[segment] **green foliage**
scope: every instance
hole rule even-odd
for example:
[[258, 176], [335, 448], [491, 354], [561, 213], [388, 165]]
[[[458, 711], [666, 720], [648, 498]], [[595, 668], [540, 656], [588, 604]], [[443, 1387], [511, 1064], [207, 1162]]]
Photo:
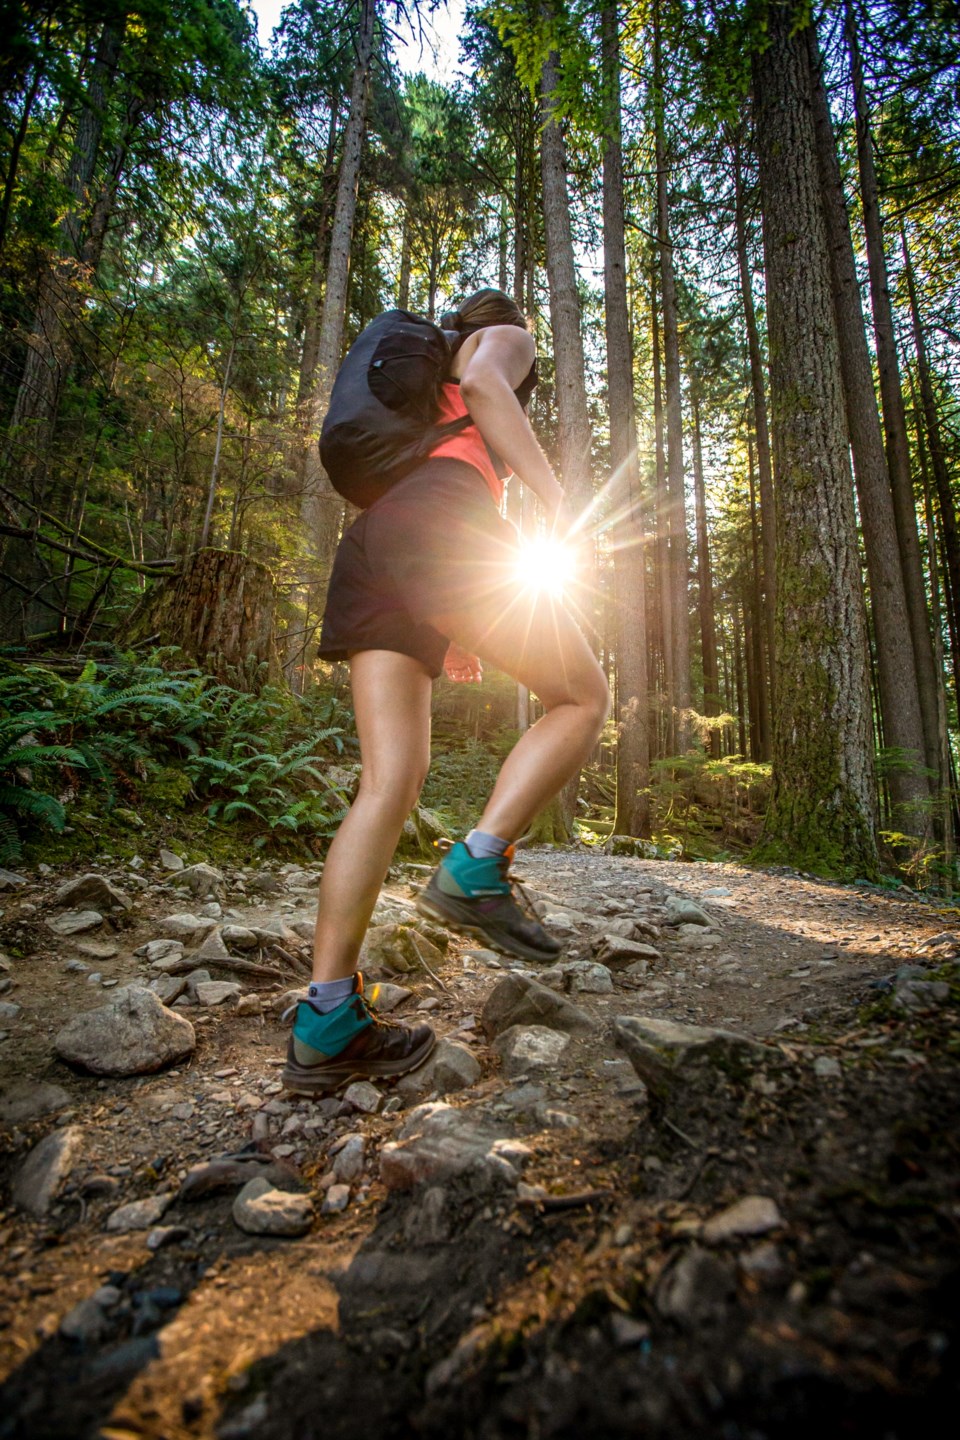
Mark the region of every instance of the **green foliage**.
[[450, 746], [433, 754], [430, 771], [422, 793], [422, 803], [442, 817], [453, 836], [459, 837], [466, 833], [475, 822], [495, 782], [502, 760], [489, 746], [472, 737], [458, 745]]
[[[183, 804], [183, 788], [206, 798], [209, 823], [241, 823], [262, 845], [274, 834], [295, 834], [313, 842], [331, 835], [343, 811], [342, 797], [325, 779], [322, 767], [350, 747], [345, 707], [326, 695], [297, 698], [275, 686], [253, 695], [216, 682], [194, 670], [165, 670], [159, 663], [117, 659], [108, 663], [88, 661], [73, 679], [45, 666], [7, 664], [0, 680], [0, 855], [12, 860], [20, 854], [24, 821], [42, 822], [62, 831], [69, 806], [92, 786], [108, 811], [118, 807], [136, 810], [138, 802]], [[160, 781], [170, 792], [172, 776], [179, 794], [166, 802], [156, 789]]]

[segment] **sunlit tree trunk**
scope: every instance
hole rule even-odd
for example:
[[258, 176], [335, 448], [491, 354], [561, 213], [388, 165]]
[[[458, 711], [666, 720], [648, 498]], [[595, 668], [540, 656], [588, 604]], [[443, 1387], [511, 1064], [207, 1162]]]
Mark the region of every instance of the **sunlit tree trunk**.
[[769, 702], [772, 709], [775, 702], [774, 621], [776, 602], [776, 517], [768, 423], [764, 368], [755, 307], [747, 241], [745, 202], [739, 141], [735, 137], [731, 142], [734, 175], [735, 229], [739, 279], [747, 338], [759, 483], [763, 565], [764, 633], [769, 671]]
[[656, 588], [659, 604], [660, 626], [659, 632], [662, 693], [666, 703], [661, 708], [661, 740], [659, 754], [674, 754], [676, 733], [671, 703], [674, 685], [673, 606], [671, 579], [669, 516], [669, 501], [664, 434], [660, 331], [656, 274], [651, 277], [651, 339], [653, 359], [654, 435], [655, 449], [656, 571]]
[[673, 616], [673, 689], [670, 699], [674, 710], [677, 750], [683, 752], [689, 744], [689, 724], [685, 717], [691, 703], [689, 647], [688, 556], [684, 471], [679, 334], [675, 270], [671, 235], [667, 180], [668, 162], [664, 117], [663, 78], [659, 0], [654, 4], [654, 119], [657, 180], [657, 227], [663, 311], [664, 385], [666, 405], [667, 463], [667, 485], [669, 497], [670, 585]]
[[616, 803], [614, 833], [638, 836], [649, 834], [649, 705], [647, 664], [645, 598], [645, 556], [637, 450], [633, 380], [633, 358], [627, 297], [620, 86], [619, 24], [617, 0], [606, 0], [602, 16], [604, 118], [603, 199], [604, 284], [607, 361], [607, 400], [610, 424], [611, 501], [617, 519], [612, 534], [614, 548], [618, 727]]
[[870, 730], [870, 697], [865, 624], [836, 325], [812, 113], [807, 35], [793, 32], [791, 8], [773, 2], [765, 8], [767, 46], [753, 61], [765, 250], [777, 515], [777, 707], [774, 726], [773, 794], [757, 855], [825, 873], [871, 875], [877, 870], [875, 827], [876, 789]]
[[371, 82], [377, 0], [363, 0], [360, 29], [357, 39], [357, 61], [352, 78], [349, 114], [344, 131], [343, 148], [330, 239], [329, 258], [317, 347], [317, 360], [309, 413], [301, 513], [307, 545], [320, 575], [328, 569], [336, 547], [344, 504], [331, 487], [321, 465], [317, 442], [341, 356], [347, 300], [351, 250], [361, 161], [365, 139]]
[[298, 385], [298, 409], [309, 411], [310, 397], [315, 380], [327, 250], [329, 239], [334, 157], [339, 124], [340, 100], [338, 95], [332, 102], [330, 111], [320, 207], [310, 258], [310, 270], [306, 297], [303, 303], [303, 336]]
[[[693, 420], [693, 456], [699, 609], [703, 679], [703, 702], [705, 716], [715, 716], [720, 713], [718, 688], [715, 610], [707, 525], [705, 489], [702, 458], [700, 403], [696, 376], [691, 376], [690, 385]], [[709, 749], [712, 756], [719, 756], [719, 733], [715, 730], [710, 733]]]
[[[541, 144], [541, 164], [544, 226], [558, 417], [561, 479], [570, 505], [577, 513], [587, 510], [592, 503], [591, 452], [591, 428], [588, 414], [580, 306], [573, 247], [564, 137], [555, 113], [554, 95], [558, 77], [558, 57], [551, 53], [543, 67], [541, 87], [544, 122]], [[560, 802], [566, 829], [572, 830], [579, 780], [578, 776], [565, 787]], [[585, 597], [588, 619], [593, 606], [594, 576], [588, 573], [580, 593]]]

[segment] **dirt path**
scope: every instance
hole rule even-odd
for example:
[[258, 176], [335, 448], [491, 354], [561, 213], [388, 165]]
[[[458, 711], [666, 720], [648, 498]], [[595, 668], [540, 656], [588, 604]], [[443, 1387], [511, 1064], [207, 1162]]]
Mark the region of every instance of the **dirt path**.
[[[806, 1435], [812, 1423], [862, 1437], [941, 1433], [937, 1415], [956, 1406], [958, 1282], [958, 913], [876, 891], [724, 866], [648, 862], [583, 852], [534, 852], [521, 857], [538, 908], [568, 939], [564, 962], [589, 962], [538, 976], [426, 927], [413, 932], [433, 973], [404, 972], [416, 873], [399, 869], [382, 895], [369, 963], [402, 1016], [424, 1011], [449, 1043], [443, 1068], [378, 1094], [306, 1102], [282, 1093], [277, 1075], [287, 1037], [278, 997], [303, 981], [297, 961], [311, 916], [318, 867], [230, 873], [189, 895], [159, 864], [104, 874], [133, 902], [64, 937], [61, 875], [29, 876], [3, 894], [0, 1101], [8, 1202], [1, 1219], [0, 1437], [273, 1438], [431, 1436]], [[213, 980], [239, 980], [245, 999], [172, 1008], [196, 1027], [193, 1055], [158, 1073], [104, 1079], [69, 1068], [54, 1055], [54, 1038], [68, 1019], [161, 974], [137, 948], [166, 935], [185, 912], [198, 921], [184, 956], [204, 945], [277, 970], [277, 980], [195, 957]], [[295, 1239], [247, 1233], [232, 1218], [237, 1190], [253, 1172], [314, 1205], [308, 1231]], [[60, 1135], [70, 1152], [44, 1212], [24, 1213], [24, 1163], [42, 1139]], [[235, 1153], [233, 1182], [215, 1191], [209, 1168], [183, 1184], [192, 1168]], [[117, 1230], [117, 1210], [133, 1201], [156, 1201], [140, 1229]], [[536, 1043], [502, 1035], [507, 991], [521, 1027]], [[676, 1031], [675, 1024], [733, 1031], [741, 1039]]]

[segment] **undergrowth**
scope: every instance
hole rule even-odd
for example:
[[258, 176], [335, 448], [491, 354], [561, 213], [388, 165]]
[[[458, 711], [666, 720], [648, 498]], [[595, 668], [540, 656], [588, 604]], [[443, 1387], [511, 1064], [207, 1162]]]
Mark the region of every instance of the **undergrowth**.
[[74, 809], [126, 816], [135, 824], [143, 823], [138, 811], [156, 800], [152, 792], [172, 766], [180, 771], [189, 797], [202, 801], [210, 825], [241, 824], [255, 848], [277, 835], [296, 835], [312, 845], [333, 834], [346, 805], [345, 792], [324, 773], [342, 757], [353, 758], [351, 716], [343, 700], [319, 690], [302, 698], [273, 685], [252, 692], [216, 682], [196, 669], [177, 667], [175, 653], [160, 652], [144, 661], [121, 655], [85, 662], [77, 674], [56, 665], [0, 659], [0, 863], [16, 862], [39, 828], [68, 834]]

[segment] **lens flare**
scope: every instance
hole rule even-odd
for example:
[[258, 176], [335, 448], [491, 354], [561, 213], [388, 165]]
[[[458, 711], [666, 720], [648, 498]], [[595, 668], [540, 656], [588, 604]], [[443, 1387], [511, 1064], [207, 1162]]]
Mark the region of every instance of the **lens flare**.
[[571, 548], [558, 541], [543, 537], [522, 541], [517, 562], [517, 577], [528, 590], [556, 598], [560, 598], [573, 579], [575, 570], [575, 557]]

